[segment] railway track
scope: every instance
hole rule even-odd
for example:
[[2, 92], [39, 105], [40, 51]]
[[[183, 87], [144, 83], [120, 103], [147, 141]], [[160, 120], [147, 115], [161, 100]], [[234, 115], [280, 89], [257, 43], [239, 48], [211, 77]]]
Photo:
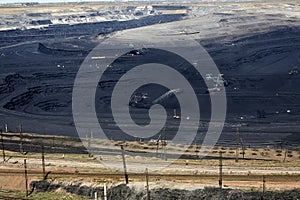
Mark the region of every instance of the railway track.
[[[96, 180], [107, 179], [123, 179], [125, 173], [121, 172], [78, 172], [56, 171], [51, 171], [49, 176], [52, 177], [58, 176], [59, 177], [74, 178], [78, 177], [87, 178], [92, 177]], [[149, 173], [148, 175], [150, 179], [155, 180], [161, 179], [164, 180], [191, 180], [195, 181], [203, 179], [218, 179], [220, 174], [193, 174], [195, 173], [187, 174], [173, 174], [153, 173]], [[262, 175], [258, 174], [245, 175], [239, 174], [223, 174], [224, 179], [230, 181], [249, 181], [253, 180], [254, 181], [261, 180]], [[265, 175], [269, 181], [281, 182], [292, 181], [300, 181], [300, 174], [293, 175], [283, 174]], [[24, 172], [23, 170], [6, 170], [0, 169], [0, 176], [8, 176], [19, 175], [23, 176]], [[129, 179], [145, 179], [145, 173], [141, 172], [139, 173], [128, 173]], [[43, 175], [42, 171], [32, 170], [28, 170], [28, 176], [42, 177]]]

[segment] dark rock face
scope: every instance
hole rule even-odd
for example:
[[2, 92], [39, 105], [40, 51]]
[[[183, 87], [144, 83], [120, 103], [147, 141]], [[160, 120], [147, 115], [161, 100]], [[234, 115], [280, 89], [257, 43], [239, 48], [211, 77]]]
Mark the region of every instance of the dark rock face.
[[171, 5], [173, 6], [163, 5], [153, 5], [153, 8], [157, 10], [179, 10], [188, 9], [188, 7], [186, 6], [176, 5], [178, 6]]
[[[258, 191], [251, 192], [231, 189], [209, 188], [193, 190], [191, 191], [187, 190], [161, 188], [157, 189], [150, 190], [150, 200], [159, 200], [163, 199], [170, 200], [188, 200], [225, 200], [229, 199], [238, 200], [242, 199], [247, 200], [260, 200], [262, 196], [262, 193]], [[74, 184], [68, 185], [63, 184], [65, 183], [52, 183], [45, 181], [34, 181], [30, 183], [31, 187], [35, 186], [35, 190], [38, 192], [52, 192], [59, 188], [63, 189], [67, 192], [83, 196], [90, 197], [94, 197], [94, 193], [97, 192], [99, 196], [103, 199], [104, 195], [103, 187], [94, 187], [82, 186], [80, 182]], [[107, 189], [107, 199], [128, 200], [143, 200], [147, 199], [146, 191], [138, 191], [133, 188], [131, 188], [124, 184], [113, 187]], [[299, 188], [294, 190], [284, 191], [267, 191], [264, 196], [264, 199], [272, 200], [289, 199], [300, 199], [300, 192]]]
[[[152, 15], [123, 21], [114, 20], [79, 24], [53, 24], [40, 29], [32, 29], [0, 31], [0, 106], [0, 124], [7, 124], [13, 131], [21, 122], [27, 132], [41, 133], [43, 129], [49, 134], [57, 134], [78, 136], [72, 116], [72, 88], [78, 70], [84, 59], [86, 54], [103, 40], [112, 36], [112, 32], [161, 23], [160, 27], [174, 32], [172, 36], [185, 34], [195, 38], [201, 44], [210, 55], [218, 67], [226, 82], [227, 107], [225, 127], [219, 140], [220, 144], [235, 145], [235, 130], [232, 125], [243, 124], [242, 132], [244, 142], [250, 145], [271, 145], [288, 140], [289, 144], [299, 144], [300, 98], [298, 86], [300, 82], [298, 70], [300, 62], [299, 48], [300, 20], [296, 17], [287, 17], [283, 14], [274, 14], [269, 7], [262, 8], [263, 12], [247, 12], [245, 5], [215, 6], [189, 6], [187, 14]], [[101, 91], [104, 95], [96, 97], [97, 108], [103, 109], [103, 118], [98, 120], [108, 134], [108, 138], [118, 140], [134, 140], [133, 136], [124, 138], [124, 134], [120, 134], [111, 116], [107, 114], [110, 100], [109, 91], [112, 91], [119, 79], [126, 72], [122, 64], [127, 60], [123, 59], [112, 68], [108, 75], [99, 81], [97, 91]], [[137, 124], [148, 123], [150, 119], [148, 113], [148, 109], [156, 99], [167, 92], [160, 88], [163, 93], [157, 95], [158, 87], [145, 87], [145, 90], [135, 91], [129, 103], [130, 111]], [[197, 87], [195, 91], [199, 97], [203, 125], [199, 129], [195, 142], [200, 143], [207, 128], [206, 122], [210, 120], [210, 101], [206, 86], [199, 84], [199, 78], [185, 65], [178, 65], [181, 74], [185, 75], [189, 81]], [[169, 140], [176, 135], [178, 120], [173, 118], [174, 108], [177, 115], [181, 114], [174, 94], [160, 104], [167, 102], [168, 115], [172, 121], [167, 126]], [[142, 49], [129, 52], [130, 58], [138, 59], [152, 54]], [[154, 7], [154, 9], [187, 9], [187, 7], [178, 7], [163, 5]], [[273, 5], [285, 12], [294, 14], [283, 6]], [[41, 14], [30, 14], [35, 20]], [[128, 12], [136, 8], [127, 6]], [[100, 16], [105, 12], [99, 12], [95, 14]], [[128, 34], [137, 30], [127, 30]], [[134, 63], [129, 58], [127, 63]], [[257, 138], [256, 134], [265, 135]], [[213, 95], [219, 95], [216, 90]], [[153, 89], [154, 93], [147, 92]], [[135, 118], [133, 110], [137, 113]]]
[[37, 25], [45, 25], [52, 24], [51, 20], [34, 20], [30, 22], [30, 24]]
[[[69, 25], [61, 24], [55, 25], [51, 25], [41, 30], [37, 29], [19, 30], [21, 29], [5, 31], [0, 31], [0, 46], [4, 46], [8, 44], [34, 40], [39, 39], [45, 39], [70, 37], [78, 36], [83, 35], [89, 35], [106, 34], [121, 30], [129, 29], [151, 25], [159, 23], [164, 23], [181, 20], [186, 15], [182, 14], [166, 14], [162, 15], [154, 15], [142, 17], [139, 19], [134, 19], [126, 21], [115, 21], [100, 22], [80, 24]], [[11, 40], [12, 36], [19, 38]]]
[[83, 56], [88, 54], [88, 52], [83, 50], [73, 50], [69, 49], [69, 50], [62, 49], [58, 49], [50, 48], [41, 43], [39, 43], [38, 46], [38, 51], [42, 53], [49, 54], [47, 55], [52, 55], [69, 56]]

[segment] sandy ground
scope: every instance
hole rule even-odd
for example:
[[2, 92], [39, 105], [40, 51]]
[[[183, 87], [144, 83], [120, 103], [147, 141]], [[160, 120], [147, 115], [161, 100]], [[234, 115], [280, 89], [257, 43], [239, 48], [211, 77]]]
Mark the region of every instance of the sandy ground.
[[[292, 157], [287, 157], [283, 162], [282, 157], [276, 155], [281, 149], [248, 148], [245, 153], [246, 160], [239, 156], [239, 161], [235, 163], [235, 155], [229, 154], [231, 147], [216, 147], [203, 159], [191, 158], [177, 160], [169, 159], [166, 167], [156, 171], [156, 167], [165, 163], [164, 159], [153, 157], [146, 157], [126, 155], [125, 158], [130, 182], [136, 187], [144, 185], [145, 175], [145, 169], [148, 168], [151, 187], [164, 187], [193, 190], [199, 188], [218, 186], [219, 174], [219, 158], [213, 151], [223, 151], [222, 171], [223, 177], [223, 186], [229, 188], [249, 189], [262, 187], [262, 180], [263, 174], [266, 178], [267, 188], [272, 189], [291, 189], [300, 187], [300, 178], [299, 151], [287, 150]], [[115, 155], [109, 153], [115, 152], [107, 146], [102, 145], [101, 149], [105, 149], [106, 155], [90, 157], [85, 153], [74, 154], [71, 147], [82, 148], [80, 141], [59, 136], [52, 143], [52, 136], [43, 137], [45, 138], [41, 144], [45, 145], [45, 162], [46, 172], [51, 171], [48, 178], [53, 181], [81, 181], [89, 183], [99, 183], [116, 184], [124, 182], [123, 167], [120, 152]], [[0, 187], [4, 189], [23, 190], [25, 186], [24, 173], [24, 159], [27, 159], [27, 164], [29, 181], [42, 179], [41, 152], [29, 152], [25, 155], [18, 152], [6, 151], [6, 162], [0, 165]], [[134, 142], [127, 142], [126, 148], [126, 152], [130, 152], [137, 151], [146, 146], [148, 147], [146, 151], [151, 151], [151, 144]], [[24, 151], [29, 150], [34, 141], [38, 141], [39, 135], [32, 134], [30, 139], [23, 139], [23, 145]], [[20, 140], [18, 137], [4, 137], [5, 145], [18, 148]], [[253, 156], [251, 152], [268, 152], [269, 154], [260, 154], [261, 157]], [[194, 152], [187, 152], [185, 155], [194, 156]], [[118, 141], [113, 142], [118, 145], [125, 144], [125, 143]], [[66, 145], [63, 149], [61, 146], [61, 141]], [[103, 145], [112, 141], [102, 141]], [[24, 134], [24, 138], [30, 134]], [[176, 145], [173, 145], [176, 150]], [[14, 134], [7, 134], [11, 136]]]

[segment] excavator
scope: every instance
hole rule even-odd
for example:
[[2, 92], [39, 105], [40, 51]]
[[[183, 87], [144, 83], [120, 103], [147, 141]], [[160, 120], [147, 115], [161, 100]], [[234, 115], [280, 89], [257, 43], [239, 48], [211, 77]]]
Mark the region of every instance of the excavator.
[[179, 88], [175, 89], [172, 89], [166, 92], [157, 98], [155, 100], [151, 101], [148, 96], [148, 93], [136, 93], [132, 95], [129, 102], [129, 106], [139, 108], [150, 108], [152, 105], [160, 103], [166, 99], [167, 99], [178, 93], [182, 92], [183, 91]]

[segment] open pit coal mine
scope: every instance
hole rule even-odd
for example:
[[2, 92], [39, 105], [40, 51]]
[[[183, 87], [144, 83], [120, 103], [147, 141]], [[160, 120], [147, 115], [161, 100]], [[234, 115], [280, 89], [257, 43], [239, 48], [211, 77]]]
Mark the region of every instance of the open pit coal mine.
[[[163, 27], [179, 34], [193, 35], [213, 59], [226, 82], [227, 108], [225, 125], [218, 144], [235, 145], [235, 130], [237, 125], [241, 126], [240, 134], [245, 144], [253, 146], [284, 144], [298, 148], [300, 139], [299, 127], [300, 117], [300, 77], [299, 71], [300, 65], [300, 28], [299, 3], [284, 4], [280, 3], [259, 5], [255, 10], [251, 4], [197, 5], [186, 6], [187, 14], [152, 14], [134, 19], [72, 24], [53, 24], [48, 21], [34, 21], [29, 25], [43, 24], [50, 24], [42, 28], [24, 28], [5, 30], [0, 31], [0, 124], [7, 124], [10, 131], [15, 132], [17, 127], [22, 123], [24, 132], [29, 132], [77, 136], [72, 114], [72, 93], [74, 81], [78, 70], [81, 64], [90, 51], [102, 41], [110, 37], [117, 31], [137, 31], [147, 26], [154, 26]], [[116, 127], [111, 115], [105, 115], [108, 110], [111, 97], [105, 91], [112, 90], [121, 75], [127, 70], [125, 65], [116, 62], [110, 70], [111, 78], [99, 81], [96, 98], [97, 108], [104, 118], [99, 120], [109, 139], [122, 140], [133, 140], [133, 137], [120, 133], [120, 129]], [[133, 113], [146, 113], [151, 105], [151, 101], [169, 91], [155, 86], [137, 92], [128, 105]], [[195, 90], [200, 101], [201, 113], [201, 124], [195, 141], [200, 143], [210, 117], [210, 98], [206, 87], [201, 85]], [[170, 140], [176, 133], [179, 120], [173, 118], [173, 111], [175, 107], [180, 115], [180, 108], [174, 95], [169, 95], [160, 103], [166, 107], [168, 115], [167, 136]], [[148, 55], [147, 52], [128, 52], [134, 56], [125, 57], [122, 62], [134, 62]], [[190, 81], [201, 81], [195, 79], [193, 72], [179, 67], [178, 70]], [[147, 113], [145, 117], [138, 115], [137, 120], [149, 121]], [[146, 93], [149, 98], [148, 102], [142, 97]], [[157, 138], [158, 134], [152, 137]]]

